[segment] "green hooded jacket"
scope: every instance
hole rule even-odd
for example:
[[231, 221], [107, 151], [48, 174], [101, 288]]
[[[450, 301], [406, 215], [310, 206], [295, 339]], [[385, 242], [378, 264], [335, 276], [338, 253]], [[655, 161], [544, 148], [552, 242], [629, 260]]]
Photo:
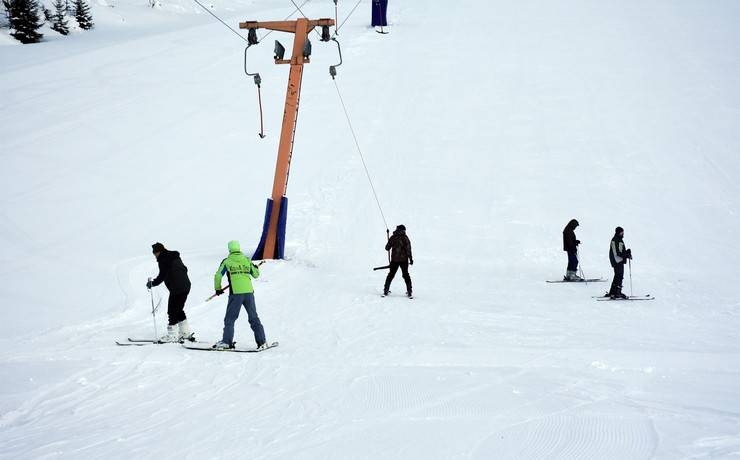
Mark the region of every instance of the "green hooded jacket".
[[215, 290], [221, 289], [222, 276], [226, 274], [229, 281], [231, 294], [237, 294], [254, 293], [251, 278], [258, 278], [260, 273], [258, 267], [247, 257], [241, 252], [238, 240], [228, 242], [229, 256], [222, 261], [214, 277], [214, 284]]

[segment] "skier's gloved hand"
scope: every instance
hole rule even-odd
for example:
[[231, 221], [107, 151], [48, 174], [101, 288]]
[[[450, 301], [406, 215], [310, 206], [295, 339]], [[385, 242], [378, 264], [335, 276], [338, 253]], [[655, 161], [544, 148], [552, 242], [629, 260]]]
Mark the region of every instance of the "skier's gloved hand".
[[580, 245], [581, 241], [580, 243], [580, 240], [576, 240], [576, 245]]
[[413, 258], [411, 258], [410, 261], [410, 265], [413, 265], [414, 261], [413, 263]]
[[224, 292], [224, 290], [223, 289], [219, 289], [215, 291], [216, 295], [220, 295], [219, 296], [223, 294]]
[[151, 289], [153, 285], [151, 279], [149, 279], [146, 284], [147, 289]]
[[626, 254], [626, 258], [628, 259], [632, 259], [631, 249], [627, 249]]

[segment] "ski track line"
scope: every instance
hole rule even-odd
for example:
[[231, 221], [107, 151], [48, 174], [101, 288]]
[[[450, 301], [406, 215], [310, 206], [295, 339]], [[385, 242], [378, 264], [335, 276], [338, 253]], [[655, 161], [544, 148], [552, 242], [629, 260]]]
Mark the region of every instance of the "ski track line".
[[[120, 402], [116, 393], [128, 391], [131, 375], [136, 382], [141, 381], [141, 376], [146, 372], [142, 368], [147, 367], [152, 363], [130, 360], [134, 364], [133, 369], [123, 369], [110, 374], [107, 363], [75, 374], [52, 387], [38, 393], [33, 400], [27, 403], [10, 418], [3, 416], [3, 426], [33, 426], [31, 437], [40, 436], [47, 430], [57, 431], [53, 425], [55, 419], [49, 415], [71, 412], [74, 420], [76, 414], [84, 414], [83, 425], [95, 426], [98, 420], [103, 426], [110, 421], [109, 407], [115, 406]], [[216, 374], [205, 388], [213, 390], [206, 392], [200, 387], [199, 398], [192, 399], [188, 407], [192, 408], [209, 402], [238, 386], [247, 385], [259, 379], [262, 374], [250, 372], [251, 380], [243, 380], [246, 371], [243, 368], [239, 374], [228, 379]], [[148, 399], [144, 406], [137, 407], [138, 411], [145, 410], [145, 417], [141, 419], [141, 432], [156, 428], [171, 428], [171, 417], [159, 417], [170, 410], [168, 402], [171, 397], [170, 392], [162, 391]], [[10, 437], [9, 441], [21, 441], [28, 438], [29, 434], [23, 431], [18, 435]], [[99, 441], [74, 449], [76, 453], [99, 446]], [[88, 435], [74, 437], [75, 444], [84, 443], [84, 438], [97, 436], [93, 433]], [[156, 382], [163, 380], [163, 376], [155, 376], [148, 380]], [[48, 443], [33, 450], [48, 448]], [[91, 382], [81, 386], [80, 382]], [[22, 441], [21, 445], [29, 445]], [[73, 391], [67, 391], [72, 386]]]
[[[564, 459], [583, 458], [622, 458], [620, 453], [618, 457], [610, 457], [614, 452], [618, 452], [625, 441], [621, 438], [618, 442], [608, 443], [602, 452], [589, 452], [586, 439], [594, 443], [597, 447], [610, 439], [607, 435], [600, 432], [583, 434], [576, 440], [580, 444], [585, 444], [568, 453], [560, 455], [568, 447], [555, 444], [548, 436], [552, 433], [558, 433], [559, 438], [573, 439], [573, 436], [565, 436], [566, 426], [570, 427], [573, 418], [582, 417], [582, 415], [564, 417], [568, 412], [609, 400], [615, 400], [613, 396], [589, 396], [589, 400], [579, 402], [559, 410], [513, 423], [497, 429], [479, 442], [471, 451], [471, 457], [489, 458], [490, 452], [497, 452], [497, 458], [560, 458]], [[534, 452], [516, 452], [510, 457], [499, 457], [500, 447], [488, 448], [479, 455], [474, 455], [483, 449], [486, 444], [494, 444], [504, 438], [503, 433], [522, 430], [527, 437], [537, 432], [541, 439], [520, 439], [513, 443], [518, 447], [525, 445], [528, 450], [534, 450]], [[578, 387], [584, 388], [584, 380], [577, 380], [557, 387], [537, 398], [504, 411], [499, 415], [520, 413], [524, 407], [536, 406], [558, 394], [568, 397], [573, 397], [569, 390]], [[647, 429], [641, 431], [632, 438], [640, 438], [639, 434], [644, 431], [648, 433], [643, 436], [648, 441], [632, 443], [641, 456], [628, 456], [628, 458], [649, 458], [647, 452], [654, 452], [657, 448], [658, 439], [651, 418], [642, 415], [638, 418], [647, 422]], [[521, 428], [534, 423], [538, 430]], [[596, 421], [586, 425], [590, 427], [599, 421], [599, 417], [591, 417]], [[549, 423], [553, 426], [540, 427], [542, 423]], [[556, 418], [559, 422], [545, 422]], [[620, 431], [616, 428], [610, 431]], [[576, 454], [584, 453], [580, 457]]]
[[[565, 416], [567, 412], [592, 404], [599, 401], [588, 401], [573, 405], [558, 411], [512, 424], [503, 429], [495, 431], [478, 443], [471, 452], [472, 458], [490, 458], [491, 452], [497, 452], [497, 458], [526, 458], [571, 459], [594, 459], [649, 458], [657, 447], [658, 440], [651, 420], [647, 417], [605, 417], [605, 414]], [[504, 448], [509, 444], [508, 453]]]
[[[625, 426], [625, 422], [617, 423], [615, 427], [610, 427], [606, 419], [593, 417], [549, 417], [537, 422], [535, 430], [538, 440], [532, 444], [534, 448], [541, 444], [540, 440], [556, 439], [556, 443], [558, 456], [564, 459], [588, 458], [646, 458], [647, 453], [653, 450], [654, 440], [650, 439], [651, 430], [641, 429], [635, 421], [631, 421]], [[563, 447], [562, 432], [574, 432], [575, 436], [570, 436], [570, 441]], [[552, 448], [542, 452], [544, 458], [553, 453]]]
[[[58, 411], [65, 411], [70, 407], [56, 401], [73, 398], [75, 394], [87, 391], [86, 385], [71, 385], [75, 382], [87, 382], [87, 376], [108, 365], [105, 363], [92, 369], [86, 369], [77, 372], [57, 383], [51, 384], [39, 389], [30, 399], [26, 401], [17, 409], [4, 414], [0, 418], [0, 427], [6, 427], [30, 424], [34, 422], [43, 421], [49, 413], [48, 411], [38, 416], [34, 416], [35, 413], [42, 411], [43, 406], [51, 404]], [[121, 373], [128, 374], [128, 370], [119, 370], [121, 371], [104, 374], [110, 377]], [[74, 388], [71, 392], [62, 390], [71, 386]], [[96, 382], [95, 386], [100, 387], [101, 385]], [[80, 399], [72, 401], [76, 403]], [[60, 396], [53, 396], [58, 393]]]

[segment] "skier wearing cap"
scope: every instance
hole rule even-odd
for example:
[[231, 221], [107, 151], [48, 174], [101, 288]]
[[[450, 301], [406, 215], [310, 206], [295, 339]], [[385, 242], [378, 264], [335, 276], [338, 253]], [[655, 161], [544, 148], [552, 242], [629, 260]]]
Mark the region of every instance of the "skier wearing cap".
[[625, 249], [625, 245], [623, 241], [624, 231], [623, 227], [616, 227], [615, 234], [610, 243], [609, 257], [611, 265], [614, 270], [614, 276], [608, 296], [613, 299], [622, 298], [626, 300], [627, 296], [621, 292], [624, 274], [624, 266], [627, 260], [632, 258], [631, 249]]
[[582, 278], [577, 275], [578, 260], [577, 255], [577, 248], [580, 242], [577, 238], [576, 240], [575, 229], [580, 225], [576, 219], [572, 219], [566, 226], [563, 231], [563, 250], [567, 252], [568, 259], [567, 272], [566, 276], [564, 277], [564, 281], [582, 281]]
[[214, 277], [214, 286], [217, 295], [221, 295], [224, 291], [221, 287], [222, 278], [225, 273], [229, 279], [229, 297], [225, 315], [222, 340], [212, 346], [219, 349], [234, 348], [234, 324], [239, 315], [242, 305], [246, 309], [250, 326], [253, 332], [258, 349], [263, 349], [267, 347], [264, 329], [257, 314], [253, 288], [251, 278], [258, 278], [260, 274], [257, 266], [247, 257], [241, 251], [239, 242], [231, 240], [228, 244], [229, 255], [221, 263]]
[[391, 251], [390, 271], [387, 276], [384, 287], [384, 296], [388, 295], [391, 283], [400, 267], [402, 271], [402, 275], [406, 285], [408, 297], [412, 297], [412, 284], [408, 269], [408, 265], [413, 265], [413, 258], [410, 241], [406, 233], [406, 227], [399, 224], [385, 246], [386, 251]]
[[147, 282], [147, 289], [157, 286], [163, 282], [169, 291], [168, 308], [168, 319], [167, 334], [159, 339], [164, 342], [174, 342], [186, 340], [194, 340], [189, 328], [184, 308], [191, 286], [186, 267], [182, 261], [179, 252], [167, 250], [162, 243], [158, 242], [152, 245], [152, 251], [157, 261], [159, 268], [159, 273], [156, 278]]

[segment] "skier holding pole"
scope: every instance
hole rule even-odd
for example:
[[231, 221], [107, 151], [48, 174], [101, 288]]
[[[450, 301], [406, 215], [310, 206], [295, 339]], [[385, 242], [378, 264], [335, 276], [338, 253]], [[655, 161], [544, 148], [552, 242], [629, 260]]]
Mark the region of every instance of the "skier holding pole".
[[413, 258], [410, 241], [406, 233], [406, 227], [403, 225], [398, 225], [396, 229], [390, 237], [385, 247], [386, 251], [391, 251], [390, 258], [389, 272], [385, 281], [383, 295], [388, 296], [391, 283], [400, 267], [406, 285], [408, 298], [412, 298], [412, 284], [408, 269], [409, 265], [413, 265]]
[[214, 286], [216, 295], [222, 295], [224, 290], [221, 286], [223, 275], [227, 275], [229, 282], [229, 297], [224, 319], [224, 324], [222, 340], [213, 345], [213, 348], [221, 349], [234, 348], [234, 324], [239, 315], [240, 310], [242, 306], [246, 309], [250, 326], [253, 332], [258, 351], [267, 348], [265, 332], [257, 313], [251, 278], [258, 278], [260, 274], [258, 266], [242, 253], [238, 241], [233, 240], [228, 243], [229, 256], [223, 259], [214, 277]]
[[578, 269], [578, 258], [577, 253], [580, 242], [576, 237], [574, 230], [580, 225], [576, 219], [572, 219], [566, 226], [563, 231], [563, 250], [567, 252], [568, 260], [567, 273], [563, 281], [583, 281], [583, 278], [579, 277], [577, 273]]
[[615, 234], [610, 243], [609, 258], [614, 271], [614, 276], [608, 296], [612, 299], [627, 299], [628, 297], [622, 293], [622, 287], [624, 275], [624, 266], [627, 261], [632, 259], [631, 249], [626, 249], [623, 239], [625, 230], [621, 227], [616, 227]]
[[152, 251], [157, 261], [159, 268], [159, 275], [154, 279], [149, 279], [146, 285], [149, 290], [163, 282], [170, 293], [168, 301], [168, 320], [167, 333], [158, 340], [162, 342], [176, 342], [186, 340], [194, 340], [193, 335], [190, 331], [184, 308], [191, 286], [186, 267], [182, 262], [179, 251], [168, 251], [162, 243], [158, 242], [152, 245]]

